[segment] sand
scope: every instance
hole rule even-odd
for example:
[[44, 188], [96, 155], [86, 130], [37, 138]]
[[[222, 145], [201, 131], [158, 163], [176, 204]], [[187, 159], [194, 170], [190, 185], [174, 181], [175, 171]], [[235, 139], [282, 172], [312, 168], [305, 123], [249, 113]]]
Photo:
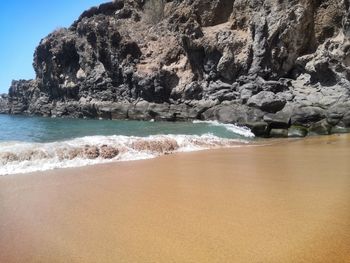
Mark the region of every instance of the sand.
[[350, 135], [343, 135], [279, 142], [269, 146], [246, 147], [176, 154], [149, 160], [119, 163], [22, 175], [0, 177], [0, 262], [52, 263], [57, 262], [259, 262], [350, 262]]

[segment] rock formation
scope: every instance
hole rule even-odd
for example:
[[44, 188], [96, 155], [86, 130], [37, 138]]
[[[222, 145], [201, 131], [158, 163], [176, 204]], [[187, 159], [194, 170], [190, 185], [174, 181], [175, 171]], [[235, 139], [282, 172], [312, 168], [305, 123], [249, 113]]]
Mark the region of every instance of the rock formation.
[[0, 94], [0, 114], [8, 113], [9, 112], [8, 103], [8, 96], [5, 94]]
[[249, 126], [256, 135], [269, 136], [303, 136], [308, 133], [325, 134], [350, 131], [350, 0], [185, 0], [158, 0], [151, 3], [160, 5], [152, 9], [147, 2], [152, 0], [116, 0], [85, 11], [70, 27], [57, 30], [41, 41], [34, 54], [35, 80], [13, 81], [8, 96], [0, 97], [0, 112], [61, 117], [65, 116], [115, 119], [162, 120], [181, 120], [204, 119]]

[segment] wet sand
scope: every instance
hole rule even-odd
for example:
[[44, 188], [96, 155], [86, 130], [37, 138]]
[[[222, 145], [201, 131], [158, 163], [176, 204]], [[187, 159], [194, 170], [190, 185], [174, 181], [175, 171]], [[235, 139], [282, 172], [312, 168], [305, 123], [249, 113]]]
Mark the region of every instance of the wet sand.
[[151, 160], [111, 164], [22, 175], [0, 177], [0, 262], [46, 262], [265, 262], [350, 262], [350, 134], [341, 136], [317, 137], [293, 141], [286, 141], [269, 146], [247, 147], [170, 155]]

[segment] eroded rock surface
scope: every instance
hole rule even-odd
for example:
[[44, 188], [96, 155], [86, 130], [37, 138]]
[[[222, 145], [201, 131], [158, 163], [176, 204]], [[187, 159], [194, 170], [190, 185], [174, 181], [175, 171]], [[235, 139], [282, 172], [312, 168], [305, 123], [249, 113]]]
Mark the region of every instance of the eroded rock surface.
[[117, 119], [170, 120], [212, 119], [249, 126], [260, 135], [268, 135], [273, 128], [272, 135], [285, 136], [291, 130], [290, 134], [305, 134], [296, 132], [294, 126], [307, 128], [312, 132], [328, 133], [334, 131], [346, 131], [350, 125], [350, 23], [349, 0], [273, 0], [261, 1], [231, 0], [164, 0], [164, 12], [160, 16], [147, 9], [143, 0], [117, 0], [86, 11], [70, 27], [57, 30], [42, 40], [36, 50], [34, 56], [35, 80], [13, 81], [8, 96], [0, 96], [0, 112], [14, 114], [25, 114], [60, 117], [65, 116]]

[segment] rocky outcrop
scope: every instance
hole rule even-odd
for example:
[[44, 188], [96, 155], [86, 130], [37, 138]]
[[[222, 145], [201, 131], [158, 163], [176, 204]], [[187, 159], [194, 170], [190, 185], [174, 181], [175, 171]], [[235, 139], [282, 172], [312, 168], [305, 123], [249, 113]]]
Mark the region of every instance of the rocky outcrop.
[[[34, 54], [35, 80], [12, 82], [8, 96], [0, 99], [0, 112], [61, 117], [65, 116], [115, 119], [172, 120], [208, 119], [248, 126], [258, 135], [285, 137], [317, 133], [348, 132], [350, 125], [350, 22], [349, 0], [270, 0], [266, 1], [226, 0], [158, 0], [162, 13], [158, 7], [153, 9], [142, 0], [117, 0], [87, 10], [68, 28], [58, 29], [41, 41]], [[150, 15], [158, 19], [149, 19]]]
[[8, 98], [7, 94], [0, 94], [0, 114], [3, 114], [8, 112], [9, 111], [8, 104]]

